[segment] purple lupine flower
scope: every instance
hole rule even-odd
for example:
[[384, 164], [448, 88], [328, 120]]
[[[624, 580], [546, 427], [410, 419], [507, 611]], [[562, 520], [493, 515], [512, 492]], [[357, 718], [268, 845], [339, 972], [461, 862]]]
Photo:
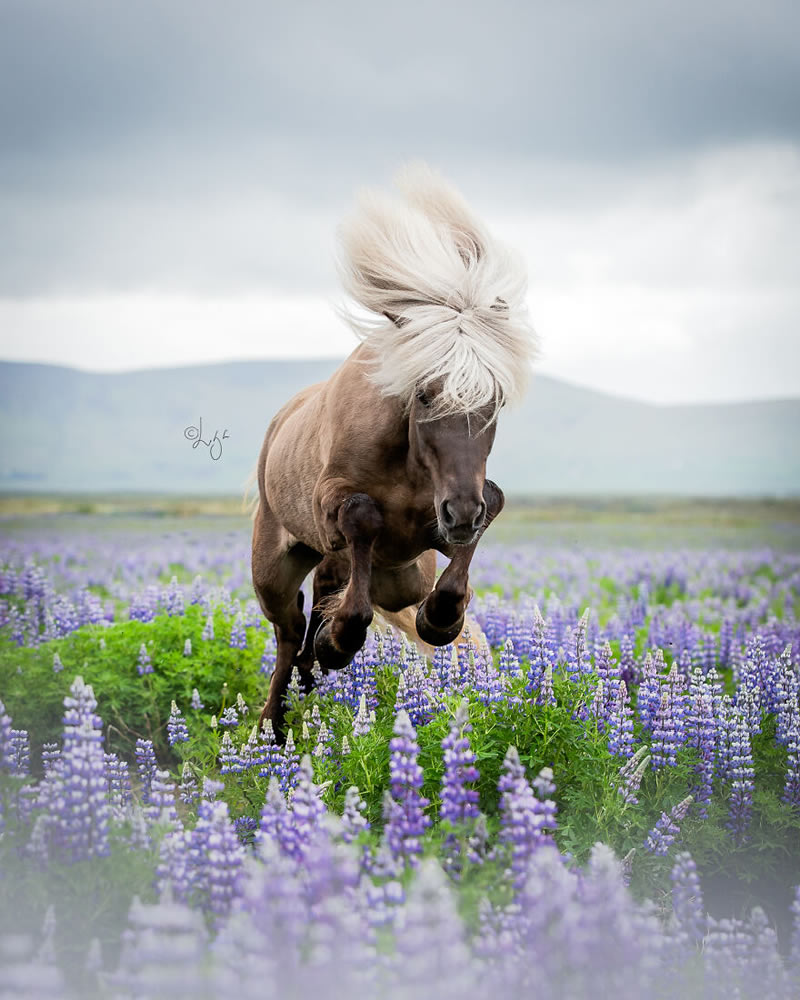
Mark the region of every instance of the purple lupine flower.
[[146, 810], [146, 815], [151, 824], [169, 825], [175, 828], [179, 823], [176, 807], [176, 788], [167, 771], [156, 770], [152, 778], [150, 789], [149, 803]]
[[656, 663], [649, 652], [645, 656], [642, 667], [642, 677], [637, 694], [637, 709], [642, 726], [647, 730], [652, 729], [653, 720], [661, 702], [661, 693]]
[[282, 793], [289, 798], [297, 783], [299, 767], [299, 757], [296, 750], [293, 729], [288, 729], [282, 752], [280, 761], [277, 768], [277, 775]]
[[545, 668], [537, 699], [537, 704], [546, 706], [556, 704], [553, 685], [553, 668], [549, 663]]
[[416, 733], [406, 712], [402, 710], [395, 719], [394, 736], [390, 743], [390, 790], [384, 801], [384, 838], [395, 860], [401, 864], [405, 861], [414, 866], [422, 850], [421, 837], [431, 822], [423, 810], [430, 803], [420, 792], [423, 782], [423, 773], [418, 761], [419, 747], [416, 741]]
[[14, 754], [12, 742], [12, 720], [6, 711], [2, 701], [0, 699], [0, 767], [10, 773], [12, 773]]
[[220, 774], [233, 773], [242, 773], [245, 769], [243, 762], [238, 751], [234, 745], [229, 732], [225, 732], [223, 736], [219, 754], [220, 764]]
[[693, 944], [700, 945], [706, 932], [707, 921], [704, 909], [703, 897], [695, 863], [688, 852], [682, 852], [677, 855], [671, 872], [673, 911], [678, 925]]
[[351, 843], [364, 833], [370, 829], [370, 824], [364, 815], [366, 804], [360, 794], [359, 789], [355, 786], [350, 786], [346, 791], [342, 817], [342, 827], [341, 838], [346, 843]]
[[215, 638], [213, 615], [208, 615], [205, 625], [201, 634], [202, 641], [209, 641]]
[[239, 717], [235, 706], [230, 706], [224, 710], [218, 721], [218, 725], [222, 727], [231, 727], [233, 728], [239, 725]]
[[115, 819], [120, 819], [124, 816], [129, 806], [132, 802], [132, 792], [127, 761], [123, 761], [114, 753], [105, 753], [104, 758], [105, 771], [109, 792], [109, 799]]
[[227, 916], [235, 899], [239, 895], [242, 886], [244, 851], [234, 828], [230, 821], [227, 802], [202, 798], [198, 806], [198, 821], [191, 833], [188, 855], [191, 868], [190, 881], [193, 894], [199, 895], [215, 918], [221, 919]]
[[180, 712], [176, 702], [172, 699], [170, 714], [167, 724], [168, 741], [170, 746], [174, 747], [177, 743], [184, 742], [188, 742], [189, 738], [188, 729], [184, 718]]
[[197, 687], [193, 688], [191, 700], [190, 704], [192, 709], [196, 711], [202, 710], [204, 706], [203, 701], [202, 703]]
[[63, 748], [60, 761], [40, 787], [39, 805], [44, 811], [37, 820], [39, 849], [47, 857], [55, 855], [70, 863], [107, 855], [109, 851], [108, 828], [110, 813], [104, 755], [102, 747], [102, 720], [94, 713], [97, 703], [92, 689], [79, 675], [74, 681], [65, 700]]
[[674, 807], [669, 814], [662, 812], [656, 826], [650, 831], [644, 846], [650, 852], [658, 856], [666, 856], [675, 839], [680, 833], [680, 824], [684, 819], [693, 800], [692, 796], [688, 796]]
[[183, 766], [181, 774], [181, 781], [179, 790], [181, 801], [191, 806], [199, 797], [199, 792], [196, 778], [190, 765], [187, 761]]
[[728, 825], [739, 842], [745, 838], [751, 815], [754, 771], [749, 732], [744, 715], [735, 709], [735, 721], [731, 739], [730, 775], [732, 782], [730, 808]]
[[169, 616], [180, 616], [184, 614], [184, 599], [182, 587], [178, 584], [177, 577], [173, 576], [164, 594], [164, 605]]
[[317, 740], [312, 752], [313, 756], [317, 758], [331, 758], [333, 751], [331, 744], [331, 736], [324, 720], [319, 725]]
[[137, 670], [140, 676], [154, 672], [153, 671], [153, 667], [145, 644], [141, 643], [137, 661]]
[[191, 657], [192, 653], [192, 647], [191, 638], [187, 638], [184, 643], [183, 656], [186, 657]]
[[258, 843], [271, 842], [282, 852], [288, 854], [287, 848], [291, 849], [295, 843], [288, 814], [286, 799], [280, 788], [277, 776], [271, 776], [269, 782], [264, 805], [262, 809], [260, 821], [260, 832], [256, 839]]
[[247, 649], [247, 638], [242, 613], [236, 615], [231, 630], [229, 645], [232, 648]]
[[800, 810], [800, 712], [796, 708], [791, 721], [787, 728], [786, 740], [787, 752], [787, 769], [782, 801], [794, 808]]
[[591, 664], [587, 649], [587, 633], [590, 612], [588, 607], [582, 615], [571, 637], [572, 641], [566, 651], [566, 668], [571, 680], [578, 681], [582, 675], [591, 671]]
[[62, 671], [64, 667], [58, 652], [55, 652], [53, 658], [53, 663], [52, 668], [54, 673], [58, 673]]
[[456, 826], [478, 817], [478, 793], [470, 785], [478, 780], [479, 774], [475, 764], [476, 757], [470, 746], [468, 734], [473, 729], [468, 720], [468, 702], [466, 698], [459, 704], [449, 731], [442, 743], [445, 767], [442, 785], [440, 815], [441, 821], [447, 821]]
[[135, 753], [141, 788], [141, 800], [147, 804], [150, 800], [150, 790], [153, 777], [158, 767], [152, 741], [139, 738], [136, 743]]
[[634, 655], [634, 644], [633, 639], [627, 632], [620, 638], [620, 678], [629, 686], [638, 681], [637, 670]]
[[370, 720], [365, 693], [362, 693], [359, 700], [358, 710], [355, 717], [353, 727], [353, 737], [361, 737], [370, 731]]
[[676, 756], [679, 744], [677, 723], [674, 714], [675, 707], [668, 685], [663, 685], [659, 706], [652, 719], [653, 744], [651, 748], [653, 769], [656, 770], [667, 765], [674, 766], [678, 760]]
[[30, 775], [30, 744], [28, 731], [12, 729], [10, 733], [10, 741], [11, 757], [10, 772], [12, 776], [24, 778]]
[[[550, 832], [555, 829], [555, 803], [548, 799], [539, 800], [527, 779], [516, 748], [511, 745], [505, 756], [502, 775], [499, 780], [501, 830], [498, 842], [510, 845], [511, 855], [511, 870], [518, 884], [523, 879], [530, 855], [542, 845], [554, 843]], [[541, 787], [547, 789], [552, 787], [552, 771], [544, 768]]]
[[707, 818], [708, 812], [707, 808], [712, 792], [717, 733], [715, 722], [713, 697], [711, 686], [698, 668], [694, 670], [691, 679], [686, 727], [687, 743], [696, 750], [699, 758], [694, 768], [698, 780], [692, 790], [697, 809], [698, 818]]
[[240, 816], [234, 822], [234, 828], [241, 843], [245, 845], [254, 844], [255, 836], [259, 828], [259, 824], [258, 820], [250, 816]]
[[638, 804], [636, 793], [640, 787], [643, 776], [649, 766], [651, 758], [647, 755], [648, 747], [642, 746], [626, 762], [619, 770], [619, 780], [616, 787], [626, 804]]
[[631, 757], [633, 753], [633, 723], [632, 718], [633, 712], [630, 706], [626, 682], [621, 680], [619, 686], [616, 699], [610, 713], [608, 721], [608, 748], [611, 753], [618, 756]]
[[292, 794], [291, 805], [288, 816], [292, 834], [292, 843], [284, 842], [283, 847], [285, 852], [300, 862], [305, 860], [307, 853], [315, 838], [323, 832], [323, 819], [328, 812], [319, 795], [319, 790], [313, 781], [312, 763], [309, 755], [305, 755], [301, 760], [297, 776], [297, 783]]
[[57, 767], [61, 757], [61, 749], [58, 743], [52, 742], [43, 743], [41, 758], [45, 778]]

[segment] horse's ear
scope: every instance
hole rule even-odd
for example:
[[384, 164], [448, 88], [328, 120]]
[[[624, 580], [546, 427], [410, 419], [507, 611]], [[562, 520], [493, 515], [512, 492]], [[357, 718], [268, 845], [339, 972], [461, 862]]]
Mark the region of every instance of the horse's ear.
[[383, 315], [399, 328], [401, 328], [407, 321], [402, 316], [398, 315], [394, 315], [388, 312], [384, 311]]

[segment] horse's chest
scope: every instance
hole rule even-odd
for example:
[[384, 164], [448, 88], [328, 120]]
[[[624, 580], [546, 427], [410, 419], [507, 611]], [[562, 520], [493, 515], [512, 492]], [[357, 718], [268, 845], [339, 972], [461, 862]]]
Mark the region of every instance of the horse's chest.
[[432, 504], [427, 506], [411, 503], [389, 503], [382, 506], [383, 526], [373, 551], [375, 561], [381, 563], [402, 563], [415, 559], [424, 551], [431, 548], [433, 544], [436, 521], [435, 511]]

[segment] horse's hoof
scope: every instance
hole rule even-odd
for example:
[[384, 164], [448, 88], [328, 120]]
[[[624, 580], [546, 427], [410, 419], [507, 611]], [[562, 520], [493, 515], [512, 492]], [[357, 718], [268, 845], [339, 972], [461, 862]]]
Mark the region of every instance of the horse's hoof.
[[416, 617], [416, 630], [420, 637], [426, 642], [433, 646], [443, 646], [454, 642], [461, 632], [464, 625], [465, 615], [463, 614], [450, 627], [440, 628], [430, 623], [426, 616], [425, 606], [427, 602], [423, 602], [418, 609]]
[[323, 670], [338, 670], [347, 666], [354, 658], [356, 651], [350, 651], [342, 650], [334, 644], [331, 633], [331, 622], [326, 622], [318, 630], [314, 639], [314, 655]]

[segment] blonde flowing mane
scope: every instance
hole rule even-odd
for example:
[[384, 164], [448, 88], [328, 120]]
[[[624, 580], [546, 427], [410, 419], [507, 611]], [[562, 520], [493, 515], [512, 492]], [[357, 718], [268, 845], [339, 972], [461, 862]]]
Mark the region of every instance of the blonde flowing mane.
[[353, 300], [373, 315], [364, 319], [347, 307], [342, 314], [377, 359], [371, 377], [385, 395], [400, 397], [409, 405], [415, 391], [430, 383], [442, 381], [433, 416], [472, 411], [491, 405], [493, 418], [505, 402], [514, 402], [523, 394], [537, 350], [537, 338], [529, 321], [525, 302], [526, 270], [518, 254], [492, 239], [459, 195], [442, 178], [423, 164], [406, 168], [396, 180], [400, 197], [369, 191], [361, 194], [355, 214], [340, 227], [340, 272], [343, 285]]

